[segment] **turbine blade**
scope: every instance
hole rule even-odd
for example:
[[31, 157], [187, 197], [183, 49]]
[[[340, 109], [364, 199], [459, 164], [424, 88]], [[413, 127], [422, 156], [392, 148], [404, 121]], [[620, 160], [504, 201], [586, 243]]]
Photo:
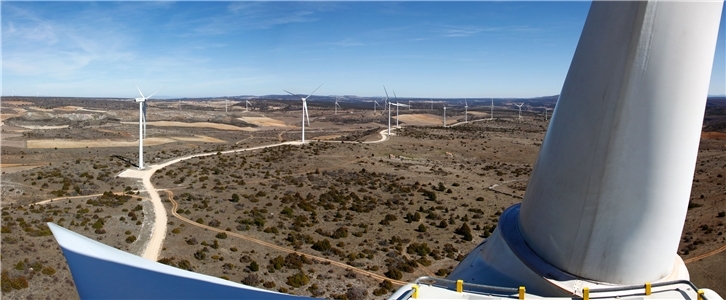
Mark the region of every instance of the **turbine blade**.
[[387, 93], [387, 91], [385, 87], [385, 85], [383, 86], [384, 88], [384, 90], [386, 94], [386, 102], [389, 98], [389, 97]]
[[307, 106], [306, 101], [303, 101], [303, 112], [308, 122], [308, 126], [310, 126], [309, 116]]
[[287, 92], [287, 93], [297, 97], [301, 97], [288, 91], [283, 89], [283, 91]]
[[395, 91], [396, 90], [392, 90], [394, 94], [394, 98], [397, 99], [397, 97]]
[[141, 95], [143, 99], [147, 99], [146, 98], [141, 91], [137, 84], [136, 85], [137, 89]]
[[165, 88], [166, 86], [162, 88], [151, 94], [150, 96], [146, 97], [146, 99], [149, 99], [150, 98], [157, 93]]
[[306, 99], [308, 98], [321, 87], [322, 87], [323, 84], [322, 84], [319, 86], [312, 92], [306, 97]]

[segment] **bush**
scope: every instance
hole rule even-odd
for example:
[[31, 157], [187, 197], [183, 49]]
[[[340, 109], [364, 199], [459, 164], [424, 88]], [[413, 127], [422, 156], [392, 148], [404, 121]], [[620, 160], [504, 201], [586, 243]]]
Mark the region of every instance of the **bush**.
[[455, 230], [455, 233], [462, 235], [462, 238], [466, 241], [471, 241], [473, 238], [470, 227], [465, 223], [463, 223], [462, 226]]
[[337, 229], [336, 229], [331, 236], [331, 238], [336, 239], [344, 238], [348, 237], [348, 231], [347, 227], [341, 227]]
[[259, 266], [257, 262], [256, 261], [252, 261], [249, 266], [249, 269], [253, 272], [257, 272], [259, 270]]
[[177, 266], [178, 268], [190, 271], [193, 271], [193, 268], [190, 262], [191, 261], [185, 260], [180, 260]]
[[52, 275], [56, 273], [56, 270], [54, 268], [50, 267], [44, 267], [41, 272], [46, 275]]
[[352, 287], [347, 290], [346, 295], [348, 300], [362, 300], [367, 298], [368, 293], [366, 289], [358, 287]]
[[332, 247], [330, 243], [327, 239], [323, 239], [325, 240], [318, 241], [313, 244], [311, 248], [318, 251], [323, 252], [328, 251], [332, 249]]
[[280, 255], [278, 255], [278, 256], [271, 260], [270, 259], [270, 263], [275, 270], [280, 270], [285, 263], [285, 259]]
[[261, 281], [258, 276], [257, 274], [250, 274], [241, 281], [243, 284], [251, 286], [258, 286]]
[[310, 280], [308, 276], [303, 273], [301, 270], [300, 272], [288, 277], [286, 283], [291, 286], [297, 288], [308, 284]]
[[127, 237], [125, 241], [128, 243], [134, 243], [132, 242], [136, 241], [136, 237], [133, 235], [131, 235]]
[[384, 295], [388, 293], [388, 290], [387, 290], [383, 288], [379, 288], [375, 290], [374, 289], [373, 295], [376, 296], [380, 296]]
[[383, 274], [387, 277], [396, 280], [400, 280], [402, 277], [402, 272], [399, 270], [395, 268], [389, 268], [389, 270]]
[[226, 233], [222, 232], [221, 232], [217, 234], [216, 237], [217, 238], [222, 239], [226, 239], [228, 237]]
[[431, 251], [427, 244], [425, 242], [420, 244], [416, 243], [411, 243], [407, 248], [407, 253], [411, 254], [415, 253], [422, 257], [428, 255]]

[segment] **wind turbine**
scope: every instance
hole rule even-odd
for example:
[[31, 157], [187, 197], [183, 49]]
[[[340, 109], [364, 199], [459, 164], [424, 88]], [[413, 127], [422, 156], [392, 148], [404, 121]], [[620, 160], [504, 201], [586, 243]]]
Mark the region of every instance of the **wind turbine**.
[[411, 101], [409, 98], [408, 103], [408, 110], [412, 109], [411, 108]]
[[374, 101], [374, 114], [376, 111], [376, 106], [380, 106], [380, 103], [379, 105], [375, 99]]
[[341, 106], [338, 103], [338, 97], [336, 97], [334, 108], [335, 108], [335, 115], [337, 115], [337, 108]]
[[138, 98], [135, 98], [135, 102], [139, 102], [139, 158], [138, 169], [144, 169], [143, 162], [143, 140], [146, 135], [146, 120], [147, 100], [157, 93], [163, 89], [163, 88], [153, 93], [149, 97], [144, 96], [137, 84], [137, 89], [142, 97]]
[[248, 112], [249, 111], [248, 109], [248, 105], [252, 105], [251, 104], [248, 100], [245, 100], [246, 111]]
[[397, 107], [396, 122], [396, 128], [399, 128], [399, 121], [398, 123], [399, 115], [399, 111], [398, 107], [403, 106], [408, 106], [410, 110], [410, 105], [407, 105], [398, 103], [396, 94], [394, 89], [394, 91], [393, 92], [396, 99], [396, 103], [394, 104], [393, 105]]
[[286, 92], [294, 96], [299, 97], [302, 101], [302, 133], [301, 137], [302, 143], [305, 143], [305, 123], [306, 117], [308, 122], [308, 126], [310, 125], [308, 111], [306, 101], [312, 94], [320, 88], [323, 84], [319, 86], [312, 92], [306, 97], [301, 97], [286, 90], [283, 90]]
[[465, 101], [465, 123], [468, 123], [468, 103], [466, 98]]
[[521, 107], [522, 107], [524, 103], [520, 103], [522, 104], [514, 104], [518, 107], [519, 111], [518, 120], [519, 120], [523, 119], [521, 117]]
[[446, 127], [446, 108], [445, 103], [443, 107], [444, 112], [443, 117], [443, 126]]
[[386, 94], [386, 98], [385, 100], [387, 104], [388, 108], [388, 134], [390, 137], [391, 131], [391, 117], [390, 102], [388, 102], [389, 98], [384, 84], [384, 91]]
[[550, 108], [545, 108], [545, 121], [549, 120], [548, 119], [547, 112], [549, 109]]
[[490, 120], [493, 120], [493, 98], [491, 98], [491, 103], [490, 116]]

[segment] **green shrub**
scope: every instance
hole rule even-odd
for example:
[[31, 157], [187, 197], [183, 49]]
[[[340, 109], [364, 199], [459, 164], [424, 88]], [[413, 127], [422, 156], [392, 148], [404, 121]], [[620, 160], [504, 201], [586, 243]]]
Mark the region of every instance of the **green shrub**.
[[308, 284], [310, 280], [308, 276], [303, 273], [301, 270], [300, 272], [288, 277], [286, 283], [290, 286], [297, 288]]

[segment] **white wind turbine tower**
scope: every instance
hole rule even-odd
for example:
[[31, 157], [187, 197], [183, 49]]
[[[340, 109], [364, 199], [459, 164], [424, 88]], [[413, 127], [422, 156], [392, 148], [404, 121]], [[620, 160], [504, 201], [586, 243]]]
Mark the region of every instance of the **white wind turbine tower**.
[[144, 96], [137, 85], [137, 89], [142, 96], [139, 98], [135, 98], [135, 102], [139, 102], [139, 158], [138, 169], [144, 169], [143, 162], [143, 140], [146, 135], [146, 120], [147, 100], [151, 98], [155, 94], [162, 90], [163, 88], [153, 93], [149, 97]]
[[374, 114], [376, 111], [376, 106], [380, 106], [380, 103], [379, 105], [375, 99], [374, 101]]
[[519, 111], [518, 118], [518, 122], [522, 119], [521, 116], [521, 107], [522, 107], [524, 103], [520, 103], [522, 104], [514, 104], [518, 107]]
[[549, 109], [550, 108], [545, 108], [545, 121], [549, 120], [548, 119], [547, 112]]
[[491, 98], [491, 102], [490, 115], [490, 120], [493, 120], [493, 98]]
[[408, 110], [412, 109], [411, 108], [411, 101], [409, 98], [408, 103]]
[[384, 91], [386, 94], [386, 98], [385, 100], [387, 104], [388, 108], [388, 134], [390, 137], [391, 131], [391, 114], [389, 98], [385, 86], [382, 87], [384, 87]]
[[466, 98], [465, 101], [465, 123], [468, 123], [468, 103]]
[[299, 97], [302, 101], [302, 132], [301, 139], [302, 143], [305, 143], [305, 123], [306, 117], [308, 122], [308, 126], [310, 125], [308, 111], [306, 101], [312, 94], [320, 88], [323, 84], [319, 86], [312, 92], [306, 97], [301, 97], [286, 90], [283, 90], [286, 92], [294, 96]]
[[337, 108], [341, 106], [338, 103], [338, 97], [336, 97], [334, 108], [335, 108], [335, 115], [337, 115]]
[[248, 105], [252, 105], [251, 104], [248, 100], [245, 100], [245, 105], [247, 113], [249, 111], [248, 106]]
[[396, 99], [396, 103], [394, 104], [393, 105], [397, 107], [396, 122], [396, 128], [400, 128], [399, 125], [398, 118], [399, 120], [399, 111], [398, 107], [403, 106], [408, 106], [410, 110], [410, 105], [407, 105], [398, 103], [396, 94], [394, 89], [394, 91], [393, 92]]
[[445, 103], [443, 107], [444, 112], [443, 117], [443, 126], [446, 127], [446, 108]]

